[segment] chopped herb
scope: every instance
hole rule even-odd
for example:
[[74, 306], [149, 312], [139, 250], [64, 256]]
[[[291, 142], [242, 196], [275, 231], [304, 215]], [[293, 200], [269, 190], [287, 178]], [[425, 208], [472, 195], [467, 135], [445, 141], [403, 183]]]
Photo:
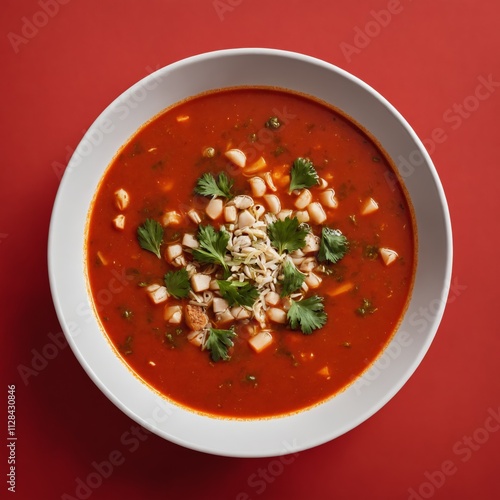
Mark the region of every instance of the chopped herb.
[[221, 280], [217, 280], [222, 297], [228, 302], [229, 306], [233, 306], [237, 305], [242, 306], [252, 307], [259, 295], [258, 291], [254, 286], [247, 282]]
[[177, 347], [177, 344], [172, 334], [168, 332], [166, 332], [164, 338], [164, 343], [169, 345], [170, 348], [173, 349]]
[[230, 359], [228, 351], [234, 344], [232, 340], [236, 335], [232, 326], [231, 329], [227, 330], [210, 328], [208, 337], [204, 346], [204, 348], [210, 351], [212, 361], [217, 362], [221, 360], [221, 359], [226, 361]]
[[300, 329], [305, 334], [311, 334], [313, 330], [323, 327], [325, 324], [327, 319], [327, 315], [324, 311], [323, 297], [315, 295], [300, 301], [291, 300], [291, 306], [287, 313], [287, 317], [290, 323], [291, 329]]
[[308, 233], [307, 229], [299, 225], [299, 220], [295, 217], [294, 218], [287, 217], [283, 220], [277, 220], [269, 224], [267, 230], [271, 242], [277, 249], [280, 254], [282, 254], [286, 251], [291, 252], [303, 248], [305, 245], [305, 238]]
[[278, 117], [274, 116], [272, 117], [271, 117], [266, 121], [265, 126], [267, 128], [273, 129], [277, 129], [281, 126], [281, 122], [279, 121]]
[[283, 267], [283, 272], [284, 278], [282, 284], [282, 290], [280, 294], [281, 297], [286, 297], [293, 293], [301, 287], [304, 281], [306, 276], [296, 268], [292, 262], [286, 261]]
[[186, 269], [182, 267], [182, 269], [175, 271], [171, 271], [164, 275], [164, 279], [165, 285], [169, 294], [178, 299], [183, 298], [188, 296], [190, 289], [189, 275]]
[[133, 312], [129, 309], [123, 309], [121, 314], [124, 319], [129, 320], [133, 317]]
[[161, 258], [160, 248], [163, 240], [164, 231], [162, 226], [155, 220], [151, 219], [147, 219], [137, 230], [137, 235], [140, 246], [144, 249], [152, 252], [159, 258]]
[[319, 184], [319, 177], [311, 161], [306, 158], [297, 158], [294, 162], [292, 168], [291, 167], [290, 191], [293, 191], [297, 189], [307, 188]]
[[373, 156], [372, 159], [373, 162], [380, 162], [380, 158], [376, 156]]
[[125, 341], [121, 349], [123, 353], [123, 354], [128, 355], [132, 354], [133, 350], [132, 349], [132, 337], [130, 334], [125, 340]]
[[379, 251], [378, 246], [374, 245], [366, 245], [363, 250], [363, 256], [368, 259], [371, 260], [375, 260], [377, 259], [379, 255]]
[[138, 283], [138, 286], [141, 287], [147, 287], [148, 285], [148, 283], [146, 282], [142, 281]]
[[230, 236], [228, 232], [223, 230], [217, 231], [210, 225], [204, 226], [200, 225], [197, 238], [201, 247], [193, 250], [192, 254], [194, 259], [203, 263], [210, 263], [221, 264], [227, 271], [227, 266], [225, 259], [226, 248], [229, 241]]
[[319, 262], [328, 261], [334, 264], [344, 257], [348, 249], [349, 245], [347, 239], [340, 230], [332, 229], [323, 226], [322, 234], [318, 256]]
[[372, 314], [377, 311], [377, 308], [375, 308], [370, 300], [366, 298], [363, 298], [362, 301], [361, 306], [355, 310], [356, 314], [357, 314], [362, 317], [366, 317], [368, 314]]
[[286, 151], [286, 148], [280, 145], [281, 146], [277, 146], [275, 150], [272, 152], [275, 157], [277, 157]]
[[221, 172], [217, 179], [210, 173], [203, 174], [202, 177], [198, 179], [195, 189], [195, 193], [203, 196], [212, 197], [223, 197], [228, 199], [233, 197], [231, 191], [234, 181], [223, 172]]

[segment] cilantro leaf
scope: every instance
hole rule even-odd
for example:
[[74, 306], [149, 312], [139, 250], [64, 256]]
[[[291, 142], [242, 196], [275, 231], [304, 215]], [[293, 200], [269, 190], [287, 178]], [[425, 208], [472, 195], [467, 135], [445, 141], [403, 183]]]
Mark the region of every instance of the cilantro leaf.
[[190, 289], [189, 275], [186, 269], [182, 267], [182, 269], [175, 271], [171, 271], [164, 275], [164, 279], [165, 285], [169, 294], [178, 299], [188, 296]]
[[237, 336], [232, 326], [231, 329], [227, 330], [210, 328], [208, 336], [203, 348], [209, 350], [211, 354], [211, 358], [215, 363], [222, 359], [226, 361], [230, 359], [230, 356], [228, 352], [229, 348], [234, 347], [233, 338]]
[[282, 282], [282, 290], [280, 294], [281, 297], [285, 297], [290, 295], [301, 287], [304, 281], [306, 276], [296, 268], [296, 266], [290, 261], [286, 261], [283, 267], [283, 272], [284, 278]]
[[230, 238], [229, 232], [223, 230], [217, 231], [210, 225], [205, 226], [199, 225], [198, 234], [197, 238], [201, 247], [193, 250], [192, 254], [194, 259], [203, 263], [210, 263], [221, 264], [227, 271], [227, 265], [225, 261], [226, 248]]
[[308, 335], [312, 333], [313, 330], [323, 327], [326, 323], [327, 315], [324, 311], [323, 297], [315, 295], [300, 301], [291, 300], [291, 306], [287, 313], [288, 320], [292, 329], [300, 329], [303, 333]]
[[159, 258], [161, 258], [160, 248], [163, 240], [164, 231], [162, 226], [156, 221], [152, 219], [147, 219], [137, 230], [137, 235], [140, 246], [144, 249], [152, 252]]
[[297, 158], [293, 163], [290, 175], [290, 192], [298, 189], [307, 188], [319, 184], [319, 177], [311, 161], [306, 158]]
[[228, 302], [229, 306], [239, 305], [242, 306], [252, 307], [259, 294], [258, 290], [254, 286], [247, 282], [217, 280], [222, 297]]
[[210, 173], [205, 173], [202, 177], [198, 179], [195, 189], [195, 193], [203, 196], [212, 197], [223, 197], [229, 199], [233, 197], [231, 190], [234, 183], [233, 179], [230, 179], [224, 172], [220, 172], [217, 179]]
[[319, 251], [318, 255], [318, 259], [320, 262], [324, 261], [328, 261], [334, 264], [344, 257], [349, 247], [349, 243], [347, 239], [340, 230], [323, 227]]
[[268, 234], [272, 244], [277, 248], [280, 255], [286, 251], [291, 252], [303, 248], [305, 245], [305, 238], [308, 233], [306, 229], [300, 226], [297, 217], [287, 217], [283, 220], [276, 220], [268, 225]]

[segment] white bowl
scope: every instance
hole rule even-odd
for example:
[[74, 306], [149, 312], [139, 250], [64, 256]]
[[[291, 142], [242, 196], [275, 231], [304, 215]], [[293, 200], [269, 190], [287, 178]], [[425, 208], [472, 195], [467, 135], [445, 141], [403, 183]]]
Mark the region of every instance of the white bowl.
[[[452, 256], [451, 226], [445, 196], [437, 174], [430, 158], [418, 137], [394, 107], [368, 85], [338, 67], [304, 55], [271, 49], [231, 49], [199, 55], [170, 65], [151, 74], [126, 91], [99, 116], [83, 138], [67, 167], [56, 198], [50, 228], [48, 258], [51, 289], [57, 314], [71, 348], [88, 374], [109, 399], [134, 420], [157, 435], [186, 447], [219, 455], [249, 457], [274, 456], [304, 450], [331, 440], [354, 428], [375, 413], [398, 392], [418, 366], [433, 340], [444, 310], [451, 278]], [[100, 178], [118, 150], [142, 125], [165, 108], [179, 101], [207, 90], [242, 85], [262, 85], [286, 88], [314, 96], [335, 106], [351, 117], [374, 136], [397, 165], [413, 204], [418, 233], [418, 263], [412, 296], [405, 316], [396, 334], [382, 355], [369, 370], [346, 390], [324, 403], [294, 415], [270, 419], [241, 421], [202, 416], [170, 403], [138, 379], [117, 356], [100, 328], [93, 311], [87, 287], [84, 265], [85, 229], [89, 208]]]

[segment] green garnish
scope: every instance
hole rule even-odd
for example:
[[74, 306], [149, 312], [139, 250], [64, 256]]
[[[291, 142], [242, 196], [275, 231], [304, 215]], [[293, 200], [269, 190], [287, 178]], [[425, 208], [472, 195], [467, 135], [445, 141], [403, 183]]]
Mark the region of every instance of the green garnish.
[[169, 294], [178, 299], [188, 296], [190, 289], [189, 275], [186, 269], [182, 267], [182, 269], [175, 271], [171, 271], [164, 275], [164, 279], [165, 285]]
[[228, 302], [229, 306], [233, 306], [235, 305], [251, 307], [259, 296], [259, 292], [254, 286], [247, 282], [217, 280], [222, 297]]
[[210, 173], [203, 174], [201, 178], [198, 179], [195, 189], [195, 193], [203, 196], [212, 197], [223, 197], [229, 199], [233, 197], [231, 190], [234, 183], [233, 179], [229, 178], [224, 172], [220, 172], [217, 179]]
[[312, 333], [313, 330], [320, 328], [325, 325], [327, 319], [327, 315], [324, 311], [323, 297], [315, 295], [299, 301], [290, 300], [291, 304], [290, 308], [286, 314], [292, 329], [300, 329], [303, 333], [308, 335]]
[[147, 219], [142, 225], [138, 227], [137, 232], [138, 240], [141, 248], [152, 252], [159, 258], [161, 258], [160, 248], [163, 240], [164, 231], [162, 226], [156, 221], [152, 219]]
[[215, 363], [222, 359], [226, 361], [230, 359], [228, 351], [234, 344], [232, 340], [236, 335], [232, 326], [231, 329], [227, 330], [210, 328], [208, 337], [203, 348], [209, 350], [211, 354], [211, 358]]
[[327, 227], [323, 227], [318, 257], [319, 262], [328, 261], [334, 264], [344, 257], [348, 249], [349, 245], [347, 238], [343, 235], [341, 231], [336, 229], [331, 229]]
[[305, 245], [305, 238], [308, 233], [306, 229], [300, 226], [297, 217], [287, 217], [283, 220], [276, 220], [268, 225], [268, 234], [272, 244], [275, 246], [280, 254], [284, 253], [286, 251], [291, 252], [303, 248]]
[[290, 295], [301, 287], [304, 281], [306, 276], [296, 268], [294, 264], [290, 261], [286, 261], [283, 267], [283, 272], [284, 278], [282, 282], [282, 289], [280, 295], [281, 297], [285, 297]]
[[265, 122], [265, 126], [266, 128], [277, 129], [281, 126], [281, 122], [280, 122], [278, 117], [276, 116], [272, 116]]
[[374, 245], [366, 245], [363, 250], [363, 256], [368, 259], [373, 260], [377, 259], [379, 255], [379, 251], [378, 246]]
[[290, 192], [298, 189], [307, 188], [319, 184], [319, 177], [311, 161], [306, 158], [296, 158], [291, 169], [290, 180]]
[[361, 306], [355, 310], [356, 314], [362, 317], [364, 317], [377, 311], [377, 308], [375, 308], [370, 300], [366, 298], [362, 298]]
[[205, 226], [199, 225], [198, 234], [197, 238], [201, 248], [193, 249], [192, 255], [194, 259], [203, 263], [210, 263], [221, 264], [227, 271], [227, 266], [225, 259], [226, 248], [229, 241], [230, 236], [228, 232], [223, 230], [217, 231], [210, 225]]

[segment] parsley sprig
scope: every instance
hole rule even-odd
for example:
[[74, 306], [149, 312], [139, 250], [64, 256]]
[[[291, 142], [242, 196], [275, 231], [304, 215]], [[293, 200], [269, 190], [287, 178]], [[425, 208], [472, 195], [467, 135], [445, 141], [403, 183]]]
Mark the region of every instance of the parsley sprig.
[[231, 190], [235, 180], [229, 178], [224, 172], [220, 172], [217, 179], [210, 173], [203, 174], [201, 178], [198, 179], [195, 189], [195, 193], [207, 197], [223, 197], [229, 199], [233, 197]]
[[291, 252], [303, 248], [305, 245], [305, 238], [308, 232], [305, 228], [301, 227], [297, 218], [286, 217], [284, 220], [277, 220], [269, 224], [267, 229], [270, 240], [281, 255], [286, 251]]
[[299, 301], [290, 300], [291, 305], [287, 313], [288, 320], [292, 329], [300, 329], [304, 334], [308, 335], [312, 333], [312, 331], [323, 327], [326, 323], [327, 315], [324, 311], [323, 297], [314, 295]]
[[349, 245], [347, 238], [343, 235], [341, 231], [337, 229], [332, 229], [327, 227], [323, 227], [319, 251], [318, 254], [318, 261], [322, 262], [324, 261], [328, 261], [334, 264], [344, 257], [347, 252]]
[[155, 219], [147, 219], [137, 230], [137, 235], [139, 243], [142, 248], [155, 254], [159, 258], [161, 258], [160, 248], [163, 241], [164, 229]]
[[215, 362], [221, 361], [221, 359], [226, 361], [230, 359], [229, 349], [234, 346], [233, 338], [237, 336], [232, 326], [231, 329], [227, 330], [210, 328], [209, 333], [204, 348], [210, 351], [211, 359]]
[[228, 268], [225, 259], [226, 249], [230, 238], [230, 234], [227, 231], [223, 230], [216, 231], [213, 226], [209, 225], [205, 226], [200, 225], [198, 231], [197, 237], [200, 247], [193, 250], [192, 254], [194, 259], [198, 261], [198, 262], [219, 264], [223, 266], [226, 272]]
[[165, 274], [164, 279], [165, 285], [169, 294], [178, 299], [187, 297], [189, 293], [190, 289], [189, 275], [186, 269], [182, 267], [182, 269], [175, 271], [171, 271]]
[[283, 274], [282, 289], [280, 295], [282, 297], [286, 297], [293, 293], [301, 287], [304, 281], [306, 276], [296, 268], [292, 261], [286, 261], [283, 266]]
[[252, 307], [259, 295], [258, 291], [254, 286], [247, 282], [217, 280], [222, 297], [228, 302], [229, 306], [233, 306], [237, 305], [242, 306]]
[[290, 175], [290, 192], [299, 189], [307, 188], [319, 184], [319, 177], [313, 165], [312, 161], [306, 158], [302, 158], [298, 157], [293, 163]]

